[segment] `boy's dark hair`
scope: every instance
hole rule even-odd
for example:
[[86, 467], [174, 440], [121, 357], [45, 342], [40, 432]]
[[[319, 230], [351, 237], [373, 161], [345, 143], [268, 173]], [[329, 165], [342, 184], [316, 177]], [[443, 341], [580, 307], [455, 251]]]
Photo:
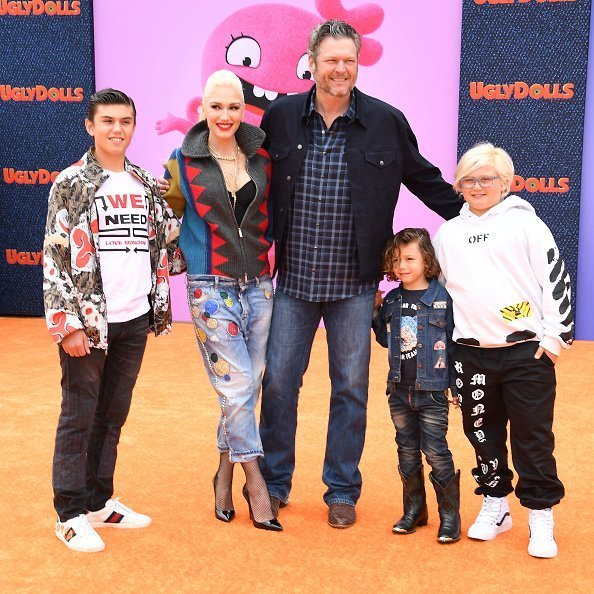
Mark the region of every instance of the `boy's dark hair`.
[[87, 109], [87, 118], [92, 121], [99, 105], [111, 105], [115, 104], [124, 105], [128, 105], [132, 107], [134, 117], [134, 121], [136, 121], [136, 109], [133, 100], [127, 95], [121, 91], [111, 88], [107, 88], [96, 92], [89, 98]]
[[427, 229], [423, 228], [405, 228], [398, 232], [387, 244], [383, 254], [383, 271], [388, 281], [398, 281], [393, 272], [393, 260], [399, 252], [401, 247], [409, 244], [413, 242], [417, 242], [424, 261], [424, 274], [427, 280], [438, 277], [441, 270]]

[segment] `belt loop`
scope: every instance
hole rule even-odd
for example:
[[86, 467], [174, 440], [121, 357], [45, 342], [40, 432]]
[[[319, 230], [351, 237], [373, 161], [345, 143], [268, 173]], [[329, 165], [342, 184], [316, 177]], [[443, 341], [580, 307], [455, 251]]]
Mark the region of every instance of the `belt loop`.
[[219, 276], [215, 276], [214, 281], [214, 285], [215, 291], [218, 287]]
[[259, 287], [260, 283], [260, 279], [261, 278], [257, 277], [255, 279], [256, 282], [256, 286]]

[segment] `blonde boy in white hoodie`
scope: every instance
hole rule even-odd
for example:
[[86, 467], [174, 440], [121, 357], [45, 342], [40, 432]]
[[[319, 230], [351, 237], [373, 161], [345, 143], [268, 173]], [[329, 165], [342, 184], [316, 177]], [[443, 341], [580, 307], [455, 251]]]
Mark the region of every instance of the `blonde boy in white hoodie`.
[[475, 492], [484, 496], [482, 510], [468, 532], [470, 538], [488, 541], [512, 527], [507, 497], [513, 490], [506, 445], [508, 422], [513, 462], [518, 476], [515, 492], [521, 504], [529, 509], [530, 537], [528, 551], [531, 556], [549, 558], [557, 555], [552, 507], [564, 496], [564, 488], [557, 476], [552, 428], [556, 381], [554, 365], [562, 348], [569, 348], [573, 339], [573, 318], [570, 300], [570, 279], [551, 232], [528, 202], [516, 196], [508, 196], [514, 173], [513, 162], [505, 150], [484, 142], [467, 151], [459, 161], [456, 171], [454, 188], [462, 194], [466, 202], [459, 216], [443, 224], [433, 239], [445, 286], [453, 300], [456, 381], [462, 409], [464, 430], [476, 453], [477, 465], [472, 472], [478, 486]]

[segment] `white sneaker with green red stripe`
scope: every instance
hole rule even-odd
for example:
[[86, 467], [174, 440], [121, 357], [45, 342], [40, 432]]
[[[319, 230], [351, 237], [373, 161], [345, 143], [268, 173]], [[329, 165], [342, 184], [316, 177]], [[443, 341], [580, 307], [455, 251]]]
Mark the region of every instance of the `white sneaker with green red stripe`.
[[83, 513], [78, 516], [62, 523], [58, 518], [55, 529], [56, 536], [70, 549], [81, 552], [98, 552], [104, 550], [105, 545], [102, 539], [91, 526], [87, 518]]
[[87, 512], [86, 517], [92, 527], [97, 528], [107, 527], [126, 528], [140, 528], [145, 527], [151, 524], [152, 520], [148, 515], [141, 514], [134, 511], [120, 502], [118, 498], [108, 500], [103, 508], [97, 511], [91, 511]]

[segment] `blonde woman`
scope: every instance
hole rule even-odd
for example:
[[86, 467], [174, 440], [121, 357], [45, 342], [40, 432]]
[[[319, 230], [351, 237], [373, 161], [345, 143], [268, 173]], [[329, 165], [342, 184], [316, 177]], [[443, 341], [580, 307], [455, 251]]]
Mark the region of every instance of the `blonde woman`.
[[178, 216], [184, 215], [180, 238], [180, 247], [186, 260], [188, 300], [201, 354], [210, 380], [218, 396], [221, 412], [217, 438], [220, 457], [219, 468], [213, 480], [215, 495], [215, 517], [229, 523], [235, 514], [232, 498], [232, 482], [234, 463], [241, 463], [247, 478], [243, 491], [255, 527], [279, 532], [283, 528], [273, 515], [267, 489], [257, 462], [263, 454], [255, 413], [260, 388], [272, 311], [273, 295], [268, 258], [271, 239], [268, 234], [268, 191], [270, 160], [267, 152], [261, 148], [265, 135], [260, 129], [243, 122], [245, 105], [240, 79], [230, 71], [222, 70], [212, 74], [206, 82], [201, 110], [202, 119], [188, 132], [180, 148], [175, 150], [168, 161], [166, 176], [170, 185], [165, 197]]

